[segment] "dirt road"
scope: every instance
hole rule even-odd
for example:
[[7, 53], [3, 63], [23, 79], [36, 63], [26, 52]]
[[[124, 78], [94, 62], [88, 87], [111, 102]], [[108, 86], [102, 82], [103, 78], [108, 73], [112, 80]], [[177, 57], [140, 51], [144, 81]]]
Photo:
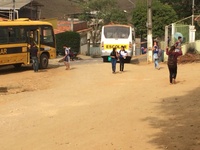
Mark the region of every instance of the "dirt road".
[[121, 73], [111, 74], [111, 63], [106, 63], [84, 64], [80, 65], [72, 62], [72, 69], [67, 71], [63, 65], [59, 65], [55, 60], [50, 69], [45, 70], [35, 73], [31, 70], [26, 68], [18, 72], [0, 73], [0, 87], [8, 87], [8, 93], [0, 93], [0, 140], [1, 150], [130, 150], [199, 150], [200, 148], [200, 84], [200, 63], [185, 64], [178, 66], [178, 75], [177, 79], [178, 83], [174, 85], [169, 84], [167, 64], [161, 64], [161, 70], [155, 70], [152, 64], [125, 64], [125, 72]]

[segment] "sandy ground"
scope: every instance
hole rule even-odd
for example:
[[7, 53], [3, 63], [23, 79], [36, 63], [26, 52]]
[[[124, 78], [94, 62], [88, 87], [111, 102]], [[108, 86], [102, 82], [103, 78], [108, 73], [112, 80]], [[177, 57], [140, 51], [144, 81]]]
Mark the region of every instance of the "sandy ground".
[[200, 63], [180, 64], [178, 68], [177, 85], [169, 85], [167, 65], [162, 62], [160, 71], [153, 68], [153, 64], [125, 64], [125, 72], [121, 73], [111, 74], [111, 63], [97, 63], [91, 64], [71, 63], [72, 70], [66, 71], [64, 66], [56, 61], [52, 61], [49, 69], [34, 73], [31, 69], [26, 67], [18, 71], [12, 69], [9, 71], [0, 70], [0, 87], [8, 87], [8, 93], [0, 93], [0, 149], [3, 150], [130, 150], [200, 150], [200, 144]]

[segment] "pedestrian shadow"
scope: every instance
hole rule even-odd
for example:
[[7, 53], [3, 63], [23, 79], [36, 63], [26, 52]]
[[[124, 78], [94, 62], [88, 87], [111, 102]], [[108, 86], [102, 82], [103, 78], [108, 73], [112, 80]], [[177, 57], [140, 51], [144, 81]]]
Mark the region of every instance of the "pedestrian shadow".
[[161, 70], [166, 68], [164, 67], [160, 67]]
[[135, 58], [137, 59], [132, 59], [131, 62], [131, 64], [139, 64], [140, 63], [139, 59]]
[[0, 67], [0, 75], [10, 74], [15, 73], [23, 72], [31, 70], [33, 70], [32, 66], [24, 66], [17, 68], [13, 67], [15, 66], [9, 65], [7, 66]]
[[75, 67], [71, 67], [70, 70], [74, 70], [78, 68]]
[[200, 95], [200, 88], [196, 88], [195, 90], [188, 92], [188, 94], [183, 96], [175, 96], [167, 98], [163, 98], [162, 100], [155, 109], [155, 110], [159, 110], [159, 117], [155, 116], [156, 117], [148, 117], [144, 119], [144, 121], [148, 121], [151, 126], [156, 129], [160, 131], [161, 132], [151, 135], [150, 134], [151, 140], [148, 142], [155, 145], [159, 148], [158, 149], [181, 150], [191, 150], [191, 149], [195, 150], [200, 149], [200, 115], [199, 117], [200, 111], [200, 103], [199, 99]]
[[139, 65], [140, 64], [147, 64], [147, 60], [142, 59], [142, 60], [137, 58], [133, 58], [135, 59], [132, 59], [130, 63], [133, 64]]
[[47, 69], [53, 69], [58, 68], [63, 66], [60, 65], [49, 65]]
[[122, 71], [117, 71], [113, 74], [123, 74], [129, 71], [126, 71], [128, 70], [121, 72]]
[[[12, 65], [7, 65], [9, 66], [4, 66], [0, 67], [0, 75], [10, 74], [15, 73], [23, 72], [33, 70], [33, 69], [32, 65], [26, 65], [16, 68]], [[46, 72], [51, 69], [54, 69], [62, 66], [58, 64], [49, 64], [47, 68], [43, 69], [40, 69], [39, 67], [39, 72]]]

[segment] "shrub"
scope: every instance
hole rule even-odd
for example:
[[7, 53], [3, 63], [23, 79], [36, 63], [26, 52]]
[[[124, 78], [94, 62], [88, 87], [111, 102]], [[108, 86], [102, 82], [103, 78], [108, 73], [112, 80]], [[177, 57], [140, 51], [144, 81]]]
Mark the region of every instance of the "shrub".
[[76, 53], [78, 54], [80, 51], [80, 34], [76, 32], [68, 31], [62, 33], [56, 34], [56, 44], [57, 54], [64, 55], [65, 53], [64, 49], [63, 48], [64, 45], [68, 46], [66, 47], [71, 47], [71, 50]]

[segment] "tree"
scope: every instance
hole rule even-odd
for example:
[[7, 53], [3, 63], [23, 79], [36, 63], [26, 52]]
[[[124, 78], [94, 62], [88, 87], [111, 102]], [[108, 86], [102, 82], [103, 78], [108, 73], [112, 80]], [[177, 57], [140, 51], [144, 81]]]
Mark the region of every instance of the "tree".
[[119, 10], [118, 7], [117, 8], [113, 8], [110, 13], [110, 15], [103, 17], [104, 23], [105, 24], [112, 23], [110, 22], [117, 24], [126, 24], [128, 23], [127, 14], [126, 12], [122, 11]]
[[[177, 20], [177, 17], [176, 13], [171, 6], [167, 5], [163, 5], [162, 3], [157, 0], [154, 0], [152, 4], [152, 24], [153, 36], [154, 38], [158, 37], [163, 38], [164, 36], [165, 26], [168, 25]], [[147, 19], [147, 4], [141, 1], [137, 3], [137, 7], [134, 9], [133, 14], [132, 21], [136, 29], [136, 35], [141, 35], [141, 33], [147, 33], [147, 25], [146, 27]], [[146, 37], [146, 34], [143, 35]]]
[[[172, 6], [172, 7], [176, 12], [178, 16], [179, 19], [182, 19], [188, 17], [192, 15], [192, 10], [193, 0], [160, 0], [163, 4], [167, 4], [171, 6]], [[198, 0], [194, 0], [195, 4], [194, 6], [195, 6], [194, 8], [196, 13], [199, 13], [200, 11], [200, 1]]]
[[80, 20], [83, 20], [88, 21], [88, 25], [91, 27], [92, 27], [91, 35], [91, 39], [94, 46], [99, 40], [100, 38], [100, 32], [102, 25], [107, 24], [111, 23], [109, 22], [125, 24], [127, 23], [127, 19], [126, 15], [123, 11], [118, 9], [117, 2], [116, 0], [81, 0], [76, 0], [76, 2], [79, 1], [80, 4], [83, 10], [83, 14], [81, 15], [80, 16]]
[[[178, 16], [179, 20], [192, 16], [193, 2], [194, 1], [194, 15], [199, 15], [200, 11], [200, 2], [199, 0], [160, 0], [163, 4], [167, 4], [171, 6], [176, 12]], [[196, 38], [199, 39], [200, 39], [200, 28], [199, 21], [194, 21], [194, 23], [196, 30]], [[192, 17], [190, 18], [182, 21], [183, 23], [192, 24]]]

